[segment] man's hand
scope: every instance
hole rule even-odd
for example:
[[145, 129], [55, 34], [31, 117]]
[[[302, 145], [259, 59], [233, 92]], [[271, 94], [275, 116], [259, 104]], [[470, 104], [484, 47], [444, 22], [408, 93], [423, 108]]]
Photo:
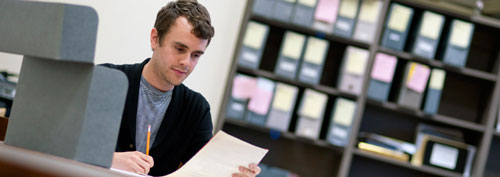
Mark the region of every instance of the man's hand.
[[251, 164], [247, 167], [249, 168], [241, 166], [240, 165], [239, 170], [242, 173], [236, 173], [231, 176], [234, 177], [254, 177], [258, 175], [261, 171], [260, 167], [259, 167], [255, 164]]
[[154, 164], [153, 158], [138, 151], [133, 151], [129, 152], [115, 152], [113, 158], [111, 167], [114, 168], [131, 172], [139, 174], [148, 174], [150, 170], [150, 168], [152, 168]]

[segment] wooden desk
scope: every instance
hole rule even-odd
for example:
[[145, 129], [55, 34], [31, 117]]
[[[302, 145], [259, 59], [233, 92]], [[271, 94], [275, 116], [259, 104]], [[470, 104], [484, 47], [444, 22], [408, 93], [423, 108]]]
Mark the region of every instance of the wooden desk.
[[4, 117], [1, 117], [0, 115], [0, 141], [4, 141], [5, 139], [6, 132], [7, 128], [8, 122], [9, 119]]
[[90, 165], [79, 162], [42, 153], [11, 146], [0, 143], [0, 176], [32, 177], [65, 177], [69, 176], [80, 177], [90, 177], [94, 176], [99, 177], [119, 177], [128, 176], [108, 169]]

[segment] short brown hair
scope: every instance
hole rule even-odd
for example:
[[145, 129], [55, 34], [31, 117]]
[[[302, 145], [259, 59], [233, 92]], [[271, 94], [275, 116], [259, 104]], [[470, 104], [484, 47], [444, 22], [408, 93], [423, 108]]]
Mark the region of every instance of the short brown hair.
[[157, 16], [154, 27], [155, 27], [158, 33], [160, 46], [163, 40], [163, 39], [175, 21], [178, 17], [182, 16], [186, 17], [188, 21], [193, 27], [192, 33], [197, 37], [203, 39], [208, 39], [208, 45], [214, 35], [214, 28], [211, 24], [210, 16], [208, 10], [202, 5], [195, 0], [177, 0], [169, 3], [165, 6], [161, 8], [157, 14]]

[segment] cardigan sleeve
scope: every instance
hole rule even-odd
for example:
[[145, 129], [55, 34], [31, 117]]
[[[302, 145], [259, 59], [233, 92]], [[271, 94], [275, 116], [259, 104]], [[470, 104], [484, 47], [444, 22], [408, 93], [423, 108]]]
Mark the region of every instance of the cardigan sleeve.
[[182, 158], [182, 163], [184, 164], [198, 152], [212, 137], [213, 126], [212, 123], [209, 105], [207, 101], [203, 99], [202, 110], [200, 113], [201, 118], [199, 122], [195, 131], [194, 137], [189, 146], [185, 154]]

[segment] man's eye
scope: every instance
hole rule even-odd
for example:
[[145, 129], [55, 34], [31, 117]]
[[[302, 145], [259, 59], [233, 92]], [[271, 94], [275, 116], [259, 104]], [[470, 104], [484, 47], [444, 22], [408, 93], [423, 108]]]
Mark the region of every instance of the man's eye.
[[176, 50], [179, 52], [183, 52], [184, 50], [184, 48], [178, 47], [176, 47]]

